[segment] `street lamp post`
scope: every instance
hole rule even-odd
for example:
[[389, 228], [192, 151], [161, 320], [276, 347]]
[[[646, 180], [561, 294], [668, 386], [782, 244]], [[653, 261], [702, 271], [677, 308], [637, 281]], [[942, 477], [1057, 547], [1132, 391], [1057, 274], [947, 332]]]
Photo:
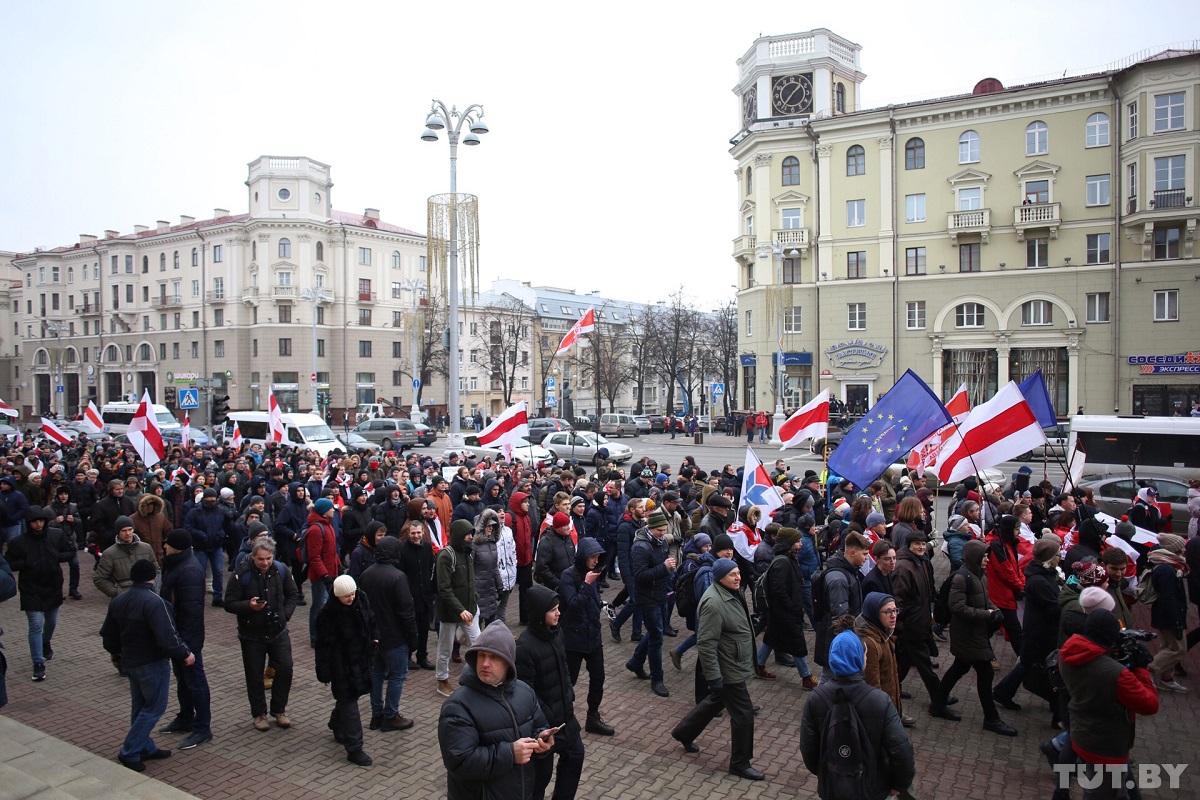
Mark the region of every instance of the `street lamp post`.
[[[312, 413], [324, 419], [323, 413], [320, 407], [319, 394], [317, 386], [318, 364], [316, 311], [319, 304], [331, 301], [332, 298], [322, 287], [301, 290], [300, 299], [312, 304], [312, 343], [313, 363], [312, 367], [313, 385], [313, 406]], [[347, 364], [342, 368], [349, 368]]]
[[[420, 137], [423, 141], [438, 141], [437, 131], [446, 129], [450, 148], [451, 229], [448, 298], [449, 330], [448, 379], [448, 415], [450, 419], [449, 447], [460, 447], [463, 443], [460, 426], [458, 344], [458, 259], [457, 164], [457, 149], [460, 139], [464, 145], [473, 146], [480, 144], [479, 135], [490, 131], [483, 119], [484, 113], [482, 105], [472, 104], [460, 113], [455, 106], [448, 109], [440, 100], [434, 99], [426, 121], [426, 129]], [[461, 135], [464, 123], [469, 127], [466, 136]]]
[[67, 323], [59, 321], [54, 321], [46, 323], [46, 330], [54, 336], [56, 344], [55, 351], [56, 355], [55, 362], [54, 390], [55, 398], [54, 407], [60, 419], [65, 418], [65, 386], [61, 398], [57, 388], [63, 385], [63, 355], [61, 345], [61, 335], [69, 329]]
[[427, 290], [427, 283], [417, 278], [410, 278], [401, 282], [402, 287], [410, 292], [412, 297], [412, 310], [409, 324], [410, 332], [410, 342], [412, 355], [413, 397], [413, 403], [410, 412], [410, 417], [414, 422], [418, 420], [420, 413], [418, 398], [420, 389], [417, 382], [420, 378], [419, 363], [418, 330], [417, 315], [419, 292]]

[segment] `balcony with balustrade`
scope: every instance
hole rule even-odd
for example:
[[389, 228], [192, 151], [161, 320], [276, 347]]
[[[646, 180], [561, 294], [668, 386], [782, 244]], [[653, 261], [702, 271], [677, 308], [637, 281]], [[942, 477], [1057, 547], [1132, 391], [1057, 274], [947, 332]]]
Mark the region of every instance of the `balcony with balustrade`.
[[1037, 203], [1014, 206], [1014, 225], [1017, 235], [1018, 241], [1024, 241], [1026, 230], [1037, 229], [1048, 229], [1050, 238], [1057, 238], [1058, 229], [1061, 222], [1061, 208], [1059, 202], [1051, 203]]
[[959, 236], [965, 234], [980, 234], [982, 243], [988, 243], [990, 232], [990, 208], [976, 209], [950, 212], [947, 217], [947, 227], [952, 245], [957, 246]]
[[164, 309], [182, 307], [182, 297], [178, 294], [161, 294], [152, 300], [154, 309]]
[[298, 291], [295, 286], [287, 285], [276, 285], [271, 287], [271, 297], [277, 301], [286, 302], [295, 302], [298, 296]]
[[205, 299], [206, 303], [222, 303], [226, 301], [226, 293], [222, 288], [217, 290], [210, 290], [205, 293]]
[[790, 228], [788, 229], [777, 229], [772, 232], [772, 239], [775, 246], [783, 250], [786, 256], [793, 250], [797, 250], [801, 254], [806, 254], [809, 248], [810, 240], [809, 228]]
[[755, 258], [757, 247], [757, 241], [754, 235], [749, 234], [736, 237], [733, 241], [733, 257], [736, 259], [751, 259]]

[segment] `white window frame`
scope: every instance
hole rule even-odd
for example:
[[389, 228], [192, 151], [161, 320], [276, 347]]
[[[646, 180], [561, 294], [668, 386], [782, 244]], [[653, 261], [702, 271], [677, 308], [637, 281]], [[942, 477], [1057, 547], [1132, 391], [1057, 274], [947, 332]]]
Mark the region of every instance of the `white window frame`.
[[1086, 205], [1089, 207], [1111, 205], [1111, 177], [1108, 173], [1100, 175], [1090, 175], [1086, 177], [1085, 184]]
[[[961, 187], [956, 190], [956, 211], [963, 211], [981, 210], [983, 207], [983, 187]], [[968, 198], [975, 197], [976, 202], [973, 206], [968, 199]]]
[[1138, 103], [1136, 100], [1127, 106], [1128, 132], [1128, 139], [1133, 140], [1137, 138], [1139, 134], [1139, 112]]
[[1048, 300], [1040, 299], [1035, 299], [1022, 304], [1021, 313], [1021, 325], [1026, 326], [1049, 326], [1053, 324], [1053, 305]]
[[926, 329], [927, 325], [926, 320], [926, 302], [923, 300], [906, 302], [906, 330], [921, 330]]
[[867, 329], [866, 302], [847, 303], [847, 330], [856, 331], [863, 331]]
[[[1026, 269], [1042, 269], [1050, 266], [1049, 241], [1048, 237], [1027, 237], [1026, 242]], [[1033, 259], [1030, 258], [1032, 249]]]
[[1186, 156], [1182, 154], [1173, 155], [1154, 158], [1155, 178], [1155, 191], [1167, 191], [1185, 188], [1186, 176]]
[[847, 200], [847, 227], [865, 227], [865, 199]]
[[369, 266], [372, 264], [372, 250], [368, 247], [358, 247], [358, 265]]
[[985, 327], [986, 319], [986, 310], [982, 303], [968, 302], [955, 306], [955, 327], [959, 329], [973, 329]]
[[1086, 294], [1086, 322], [1090, 324], [1106, 324], [1111, 322], [1111, 312], [1110, 308], [1111, 298], [1109, 292], [1096, 292]]
[[802, 226], [802, 211], [798, 208], [785, 208], [781, 210], [781, 221], [782, 229], [787, 230], [799, 230]]
[[744, 323], [745, 329], [745, 334], [748, 338], [753, 335], [753, 321], [752, 310], [745, 310], [745, 319]]
[[1086, 254], [1085, 263], [1090, 265], [1111, 263], [1111, 234], [1107, 232], [1086, 234], [1085, 240], [1086, 244], [1085, 250]]
[[1186, 92], [1181, 91], [1154, 95], [1154, 133], [1183, 130], [1185, 126], [1185, 116]]
[[979, 163], [981, 154], [981, 143], [979, 135], [975, 130], [967, 130], [962, 133], [959, 138], [959, 155], [958, 164]]
[[905, 196], [906, 210], [906, 223], [922, 222], [926, 221], [926, 196], [923, 192], [918, 194], [910, 194]]
[[1096, 112], [1088, 117], [1085, 126], [1085, 148], [1091, 148], [1107, 146], [1110, 144], [1110, 121], [1108, 115], [1103, 112]]
[[1179, 289], [1169, 289], [1167, 290], [1155, 290], [1154, 295], [1154, 322], [1170, 322], [1179, 320]]
[[1048, 153], [1048, 126], [1044, 121], [1036, 120], [1028, 125], [1026, 129], [1026, 156], [1031, 156], [1044, 155]]
[[792, 306], [784, 313], [784, 333], [791, 334], [797, 334], [802, 333], [802, 306]]

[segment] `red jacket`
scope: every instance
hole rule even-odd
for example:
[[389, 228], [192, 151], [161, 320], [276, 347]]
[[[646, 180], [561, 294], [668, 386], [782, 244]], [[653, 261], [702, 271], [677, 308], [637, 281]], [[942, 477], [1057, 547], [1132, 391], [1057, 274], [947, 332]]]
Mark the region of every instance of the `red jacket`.
[[305, 540], [309, 562], [307, 576], [312, 581], [321, 581], [326, 577], [335, 578], [339, 575], [340, 561], [338, 556], [336, 534], [330, 520], [310, 510], [306, 523], [307, 529]]
[[1109, 652], [1104, 646], [1078, 634], [1069, 637], [1060, 650], [1060, 672], [1072, 693], [1071, 708], [1071, 745], [1076, 754], [1090, 764], [1126, 763], [1134, 739], [1136, 715], [1153, 715], [1159, 711], [1159, 698], [1149, 671], [1143, 668], [1128, 669], [1108, 656]]
[[521, 510], [521, 504], [530, 497], [527, 493], [517, 491], [512, 494], [509, 501], [509, 508], [511, 513], [505, 514], [505, 523], [513, 532], [516, 550], [517, 566], [522, 567], [532, 564], [534, 540], [530, 517], [528, 513]]
[[987, 585], [989, 599], [1000, 609], [1013, 610], [1017, 608], [1015, 593], [1025, 591], [1025, 576], [1020, 568], [1018, 554], [1002, 542], [994, 532], [986, 537], [985, 542], [988, 546], [988, 561], [986, 569]]

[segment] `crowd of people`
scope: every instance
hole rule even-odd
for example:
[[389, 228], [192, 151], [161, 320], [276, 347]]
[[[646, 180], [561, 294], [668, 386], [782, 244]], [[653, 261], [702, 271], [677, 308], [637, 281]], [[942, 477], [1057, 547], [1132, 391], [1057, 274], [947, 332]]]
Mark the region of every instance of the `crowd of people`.
[[[1159, 691], [1185, 694], [1183, 656], [1200, 638], [1200, 628], [1186, 632], [1188, 598], [1200, 605], [1200, 482], [1192, 482], [1190, 539], [1171, 533], [1151, 491], [1143, 490], [1113, 531], [1100, 522], [1087, 494], [1032, 482], [1025, 467], [1004, 487], [981, 486], [971, 477], [954, 491], [943, 530], [934, 529], [936, 496], [917, 473], [860, 487], [829, 473], [794, 476], [782, 460], [771, 474], [784, 505], [768, 520], [740, 502], [741, 474], [731, 464], [707, 471], [687, 456], [677, 469], [643, 457], [627, 476], [614, 466], [546, 465], [397, 453], [319, 456], [284, 446], [174, 448], [152, 468], [115, 443], [81, 439], [65, 447], [0, 445], [0, 600], [17, 593], [26, 617], [32, 680], [46, 680], [60, 608], [82, 597], [81, 572], [109, 601], [102, 644], [130, 685], [132, 723], [116, 758], [132, 770], [171, 754], [153, 741], [174, 681], [178, 711], [158, 732], [181, 734], [180, 749], [199, 747], [214, 737], [203, 651], [208, 603], [236, 617], [250, 724], [258, 731], [292, 727], [287, 710], [293, 679], [292, 632], [303, 629], [333, 706], [327, 726], [351, 763], [370, 767], [358, 702], [369, 695], [368, 731], [404, 731], [417, 724], [401, 710], [408, 671], [431, 670], [444, 701], [437, 727], [450, 797], [519, 797], [575, 797], [584, 765], [585, 735], [610, 736], [627, 720], [604, 715], [605, 647], [633, 644], [624, 668], [660, 697], [670, 697], [663, 650], [676, 672], [694, 649], [694, 706], [670, 732], [686, 754], [698, 753], [701, 732], [724, 711], [731, 725], [729, 772], [752, 781], [766, 777], [753, 765], [755, 714], [750, 683], [778, 680], [771, 666], [796, 668], [804, 701], [799, 749], [824, 798], [913, 796], [914, 684], [904, 682], [915, 667], [935, 724], [961, 721], [954, 689], [972, 671], [986, 732], [1017, 736], [1000, 711], [1020, 712], [1019, 692], [1044, 699], [1059, 735], [1037, 745], [1050, 763], [1121, 764], [1131, 759], [1136, 715], [1156, 713]], [[1150, 605], [1157, 654], [1129, 636], [1137, 602]], [[1018, 658], [1012, 672], [1000, 677], [995, 648], [1005, 641]], [[585, 665], [588, 672], [584, 724], [575, 717], [575, 688]], [[947, 578], [934, 580], [937, 561], [949, 561]], [[1158, 535], [1156, 544], [1134, 538], [1138, 528]]]

